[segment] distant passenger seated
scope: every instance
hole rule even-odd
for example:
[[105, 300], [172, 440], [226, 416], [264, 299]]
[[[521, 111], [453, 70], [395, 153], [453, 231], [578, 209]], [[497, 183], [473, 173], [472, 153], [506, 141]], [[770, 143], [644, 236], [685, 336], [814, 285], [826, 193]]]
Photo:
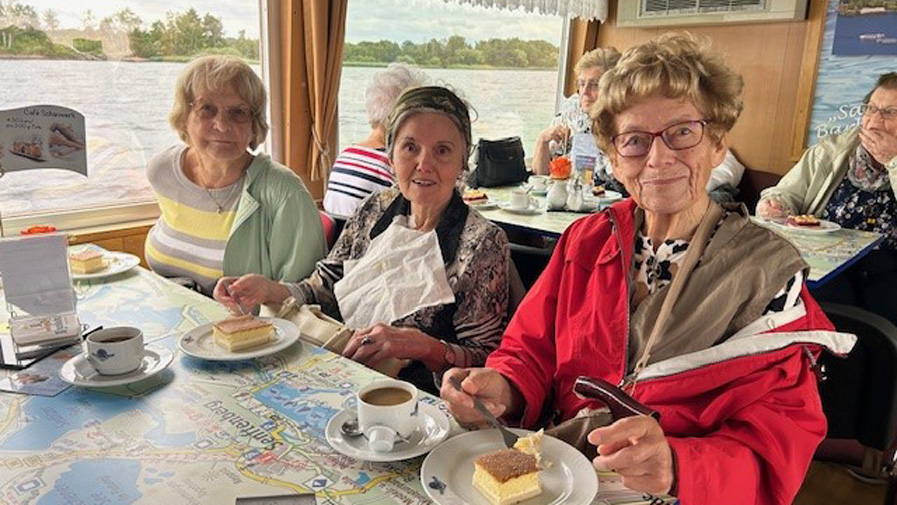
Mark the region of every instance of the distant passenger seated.
[[[548, 174], [550, 160], [556, 156], [570, 156], [576, 134], [591, 134], [591, 121], [588, 115], [588, 111], [598, 98], [598, 89], [600, 78], [617, 64], [620, 57], [619, 51], [613, 47], [595, 49], [586, 53], [580, 58], [575, 67], [577, 78], [577, 93], [567, 98], [548, 128], [544, 129], [538, 136], [533, 157], [533, 171], [537, 174]], [[745, 168], [735, 157], [731, 151], [727, 151], [724, 161], [713, 169], [706, 188], [712, 200], [719, 202], [733, 201]], [[596, 157], [593, 174], [593, 185], [603, 185], [608, 189], [628, 195], [627, 190], [615, 179], [609, 157], [595, 145], [594, 150]], [[594, 142], [591, 135], [583, 135], [576, 138], [576, 142]]]
[[769, 218], [786, 218], [791, 215], [811, 214], [819, 218], [837, 223], [843, 227], [882, 233], [886, 238], [876, 249], [813, 293], [819, 299], [859, 306], [879, 314], [897, 324], [897, 299], [891, 294], [897, 282], [897, 182], [897, 71], [880, 75], [874, 88], [864, 99], [862, 123], [843, 133], [825, 137], [807, 151], [800, 160], [781, 180], [777, 186], [763, 190], [756, 211], [758, 216]]
[[159, 153], [148, 163], [147, 176], [157, 198], [162, 215], [146, 237], [145, 253], [148, 264], [157, 274], [172, 278], [177, 277], [196, 286], [206, 295], [211, 295], [219, 278], [253, 273], [283, 281], [298, 281], [308, 276], [325, 251], [319, 213], [313, 200], [300, 179], [293, 172], [262, 153], [252, 153], [267, 136], [266, 91], [263, 83], [250, 66], [238, 58], [223, 56], [205, 56], [189, 64], [178, 78], [169, 122], [183, 142]]
[[428, 82], [428, 76], [420, 71], [400, 63], [392, 63], [385, 70], [375, 73], [365, 93], [365, 106], [368, 116], [371, 131], [367, 138], [343, 150], [336, 159], [332, 168], [323, 204], [326, 212], [341, 216], [351, 216], [364, 198], [390, 187], [396, 182], [385, 148], [386, 122], [396, 100], [406, 89], [421, 86]]

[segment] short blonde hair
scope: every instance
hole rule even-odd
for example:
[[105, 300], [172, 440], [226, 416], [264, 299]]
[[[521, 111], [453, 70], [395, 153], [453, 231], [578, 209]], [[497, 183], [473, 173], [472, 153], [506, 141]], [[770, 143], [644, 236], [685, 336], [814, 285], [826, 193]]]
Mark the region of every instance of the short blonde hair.
[[578, 60], [574, 68], [575, 73], [578, 77], [584, 70], [591, 68], [598, 67], [602, 68], [605, 72], [613, 68], [619, 61], [621, 54], [615, 47], [611, 46], [604, 48], [597, 48], [587, 52]]
[[266, 139], [269, 127], [266, 118], [266, 110], [267, 94], [263, 82], [247, 63], [237, 57], [221, 55], [211, 55], [194, 59], [180, 74], [175, 85], [175, 101], [168, 117], [170, 124], [184, 143], [189, 142], [186, 126], [191, 106], [199, 93], [206, 92], [215, 93], [230, 87], [248, 104], [252, 117], [252, 135], [249, 146], [253, 150]]
[[725, 133], [733, 127], [743, 108], [741, 95], [743, 88], [743, 79], [727, 66], [720, 55], [712, 51], [707, 40], [700, 41], [689, 33], [664, 33], [664, 34], [627, 50], [614, 68], [609, 70], [602, 76], [597, 100], [589, 112], [592, 119], [592, 130], [599, 145], [608, 153], [613, 152], [612, 137], [617, 134], [615, 117], [636, 102], [652, 95], [659, 94], [672, 99], [689, 99], [703, 115], [713, 140], [720, 143]]

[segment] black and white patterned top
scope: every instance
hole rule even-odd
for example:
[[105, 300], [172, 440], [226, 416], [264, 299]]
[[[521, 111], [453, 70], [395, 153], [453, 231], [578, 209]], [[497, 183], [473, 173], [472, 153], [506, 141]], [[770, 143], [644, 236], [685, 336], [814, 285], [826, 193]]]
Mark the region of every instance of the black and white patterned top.
[[867, 191], [855, 186], [848, 177], [845, 177], [834, 191], [822, 213], [821, 218], [834, 222], [845, 228], [882, 233], [885, 237], [877, 249], [893, 251], [897, 250], [897, 200], [890, 186], [876, 191]]
[[[456, 191], [435, 230], [438, 238], [448, 281], [455, 297], [455, 303], [424, 308], [391, 324], [398, 327], [414, 327], [452, 346], [455, 354], [453, 366], [464, 367], [481, 366], [490, 352], [498, 347], [507, 322], [509, 245], [505, 232], [467, 206]], [[324, 312], [333, 317], [342, 319], [333, 290], [334, 284], [343, 277], [343, 265], [346, 260], [357, 260], [365, 254], [372, 239], [384, 231], [396, 215], [409, 215], [410, 205], [395, 187], [368, 197], [347, 222], [337, 242], [327, 257], [317, 263], [315, 271], [309, 278], [297, 284], [286, 284], [292, 295], [300, 302], [319, 304]]]
[[[650, 238], [639, 231], [636, 236], [633, 263], [635, 286], [632, 307], [637, 307], [647, 296], [656, 292], [671, 283], [685, 257], [689, 244], [688, 240], [666, 240], [655, 249]], [[777, 293], [764, 310], [764, 315], [783, 311], [798, 304], [804, 276], [800, 271]], [[725, 213], [711, 234], [715, 234], [726, 217]]]

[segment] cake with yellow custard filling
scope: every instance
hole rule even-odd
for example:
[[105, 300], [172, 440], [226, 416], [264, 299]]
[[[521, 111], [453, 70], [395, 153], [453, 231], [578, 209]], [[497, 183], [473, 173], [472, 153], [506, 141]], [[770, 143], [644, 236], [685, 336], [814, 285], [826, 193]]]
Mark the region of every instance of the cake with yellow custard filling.
[[102, 253], [93, 249], [86, 249], [69, 255], [69, 262], [73, 272], [81, 274], [87, 274], [103, 270], [106, 266]]
[[473, 478], [473, 486], [490, 501], [491, 505], [510, 505], [539, 495], [542, 491], [538, 476], [538, 465], [542, 431], [519, 439], [513, 449], [503, 449], [478, 456], [474, 461], [475, 468]]
[[231, 352], [238, 351], [266, 343], [274, 339], [274, 328], [270, 322], [258, 319], [250, 315], [245, 315], [226, 319], [213, 324], [213, 334], [215, 343]]

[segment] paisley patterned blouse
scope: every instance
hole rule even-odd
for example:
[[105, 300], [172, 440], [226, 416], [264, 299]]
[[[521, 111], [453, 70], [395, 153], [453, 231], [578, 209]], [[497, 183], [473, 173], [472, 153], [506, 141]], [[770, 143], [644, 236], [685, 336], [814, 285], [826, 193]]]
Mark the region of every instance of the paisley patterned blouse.
[[[450, 366], [466, 367], [481, 366], [490, 352], [498, 347], [508, 318], [508, 269], [510, 254], [507, 236], [502, 230], [465, 205], [456, 190], [436, 229], [449, 284], [455, 296], [454, 304], [426, 307], [391, 324], [398, 327], [413, 327], [447, 343], [454, 352], [454, 359]], [[344, 261], [362, 258], [372, 239], [384, 230], [397, 214], [409, 215], [409, 203], [394, 187], [368, 197], [349, 220], [329, 255], [318, 263], [312, 275], [300, 283], [286, 285], [299, 302], [319, 304], [324, 312], [333, 317], [342, 319], [333, 290], [333, 285], [343, 277]]]

